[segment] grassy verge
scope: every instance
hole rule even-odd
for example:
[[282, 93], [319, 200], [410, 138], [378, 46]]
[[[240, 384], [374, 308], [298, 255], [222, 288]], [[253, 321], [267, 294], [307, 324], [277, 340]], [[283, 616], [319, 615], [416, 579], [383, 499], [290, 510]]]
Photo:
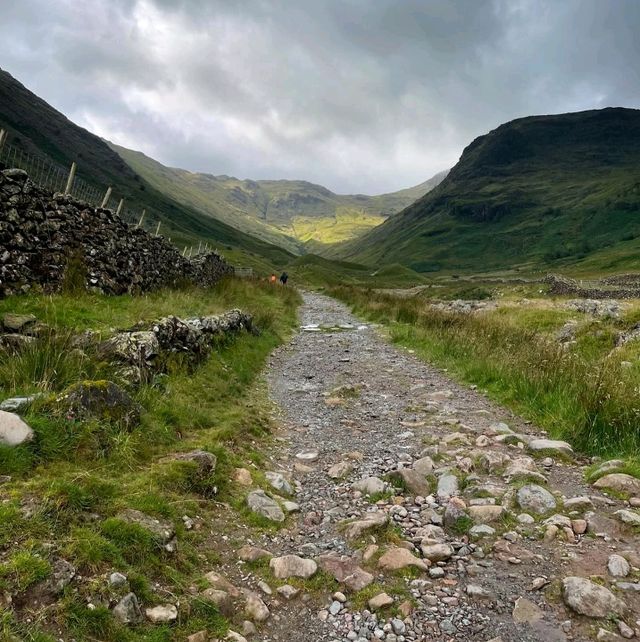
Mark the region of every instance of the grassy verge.
[[[611, 353], [613, 333], [606, 327], [594, 338], [583, 338], [576, 350], [567, 350], [542, 331], [553, 324], [549, 313], [533, 314], [525, 311], [511, 316], [501, 312], [477, 315], [456, 314], [432, 309], [419, 299], [403, 299], [358, 288], [341, 287], [332, 289], [332, 294], [352, 305], [356, 313], [387, 326], [393, 341], [414, 350], [417, 355], [449, 371], [454, 377], [487, 390], [490, 396], [547, 429], [553, 437], [568, 440], [581, 452], [602, 455], [635, 455], [640, 444], [640, 393], [636, 368], [621, 367], [625, 352]], [[556, 320], [563, 320], [566, 315], [562, 311]]]
[[[235, 306], [253, 313], [261, 336], [243, 334], [218, 346], [207, 360], [192, 369], [179, 368], [132, 392], [143, 409], [141, 424], [132, 428], [104, 420], [72, 421], [52, 417], [35, 405], [25, 418], [37, 434], [30, 445], [0, 449], [0, 474], [12, 474], [13, 480], [0, 486], [0, 593], [13, 599], [0, 614], [0, 638], [48, 642], [61, 638], [126, 642], [183, 640], [189, 634], [206, 627], [212, 636], [223, 633], [228, 624], [213, 605], [193, 594], [190, 587], [202, 586], [202, 576], [217, 564], [213, 520], [221, 502], [234, 501], [237, 491], [230, 482], [233, 466], [246, 466], [259, 457], [256, 444], [269, 430], [266, 395], [256, 380], [270, 351], [288, 335], [296, 321], [297, 294], [289, 289], [231, 280], [211, 290], [168, 291], [138, 298], [79, 297], [18, 298], [1, 302], [1, 311], [30, 312], [56, 327], [63, 337], [86, 328], [126, 327], [140, 320], [148, 321], [168, 313], [186, 316], [218, 312]], [[41, 368], [34, 368], [35, 356], [11, 368], [0, 365], [0, 398], [42, 388], [56, 393], [77, 377], [93, 375], [100, 367], [89, 354], [76, 365], [64, 339], [60, 345], [45, 341], [47, 355], [40, 359]], [[144, 623], [133, 627], [122, 626], [111, 613], [113, 603], [132, 590], [146, 607], [169, 602], [178, 605], [178, 620], [173, 626]], [[117, 518], [123, 509], [136, 509], [174, 524], [179, 547], [174, 554], [166, 551], [143, 529]], [[74, 565], [78, 575], [50, 605], [37, 600], [42, 582], [50, 579], [60, 558]], [[164, 460], [167, 455], [195, 449], [211, 451], [219, 460], [214, 474], [203, 476], [194, 463]], [[124, 587], [111, 587], [107, 577], [116, 570], [128, 577]]]

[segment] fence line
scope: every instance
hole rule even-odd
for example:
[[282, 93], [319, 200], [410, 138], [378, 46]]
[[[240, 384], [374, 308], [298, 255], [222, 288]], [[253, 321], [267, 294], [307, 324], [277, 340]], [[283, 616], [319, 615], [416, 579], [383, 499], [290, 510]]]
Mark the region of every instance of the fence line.
[[[42, 188], [52, 192], [67, 194], [93, 207], [109, 209], [113, 211], [124, 220], [135, 227], [141, 227], [153, 235], [158, 236], [162, 226], [161, 222], [148, 214], [146, 209], [142, 209], [142, 214], [124, 207], [126, 200], [113, 194], [114, 186], [99, 186], [90, 183], [76, 175], [76, 169], [81, 172], [81, 167], [77, 167], [75, 161], [69, 169], [56, 163], [49, 158], [28, 152], [21, 147], [7, 143], [8, 132], [0, 128], [0, 163], [8, 168], [19, 168], [27, 172], [31, 180]], [[192, 246], [188, 251], [189, 256], [200, 254], [202, 243], [199, 249], [194, 255]]]

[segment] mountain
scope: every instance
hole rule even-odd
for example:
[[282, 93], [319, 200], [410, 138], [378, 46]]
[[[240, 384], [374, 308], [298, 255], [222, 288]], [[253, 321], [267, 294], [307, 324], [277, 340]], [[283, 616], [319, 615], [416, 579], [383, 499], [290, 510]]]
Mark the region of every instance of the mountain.
[[640, 235], [640, 109], [608, 108], [567, 114], [529, 117], [511, 121], [476, 139], [465, 149], [458, 163], [438, 186], [406, 209], [356, 240], [338, 247], [333, 251], [343, 259], [374, 265], [398, 262], [420, 272], [447, 271], [483, 272], [508, 268], [539, 269], [549, 266], [583, 263], [599, 268], [639, 267]]
[[104, 192], [111, 185], [116, 199], [124, 198], [128, 209], [138, 214], [146, 208], [149, 225], [161, 220], [163, 234], [172, 238], [178, 244], [196, 244], [207, 241], [230, 256], [235, 251], [243, 251], [240, 261], [264, 260], [281, 266], [287, 263], [293, 256], [282, 248], [255, 238], [218, 219], [203, 213], [185, 201], [170, 197], [145, 180], [100, 138], [76, 125], [25, 87], [5, 71], [0, 69], [0, 126], [9, 132], [8, 144], [47, 162], [53, 162], [67, 169], [76, 160], [78, 167], [77, 177]]
[[300, 180], [243, 180], [224, 175], [219, 176], [167, 167], [139, 152], [109, 143], [128, 165], [154, 187], [168, 196], [192, 207], [202, 213], [216, 218], [268, 242], [277, 244], [299, 255], [306, 251], [304, 244], [309, 241], [328, 243], [343, 241], [358, 236], [403, 209], [437, 185], [447, 172], [443, 172], [420, 185], [397, 192], [375, 196], [357, 195], [337, 195], [323, 186]]

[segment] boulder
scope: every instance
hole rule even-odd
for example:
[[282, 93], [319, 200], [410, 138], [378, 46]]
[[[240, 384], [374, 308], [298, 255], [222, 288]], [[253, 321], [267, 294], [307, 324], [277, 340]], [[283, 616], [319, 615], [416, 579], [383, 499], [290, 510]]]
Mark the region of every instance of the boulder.
[[421, 550], [424, 557], [425, 558], [432, 562], [444, 561], [450, 558], [454, 553], [453, 549], [449, 544], [443, 543], [434, 544], [421, 545]]
[[120, 600], [113, 610], [114, 617], [121, 623], [127, 625], [134, 625], [139, 624], [144, 619], [136, 595], [133, 593], [128, 593]]
[[172, 604], [165, 605], [160, 605], [146, 609], [145, 612], [147, 619], [153, 623], [168, 623], [173, 622], [177, 619], [178, 613], [176, 606]]
[[371, 610], [374, 611], [384, 608], [393, 604], [394, 602], [393, 598], [386, 593], [380, 593], [372, 598], [368, 601], [368, 605]]
[[626, 610], [626, 605], [609, 590], [584, 578], [572, 576], [564, 578], [562, 582], [562, 596], [566, 605], [579, 614], [594, 618], [605, 618], [612, 615], [623, 616]]
[[0, 444], [11, 446], [17, 446], [30, 441], [34, 438], [34, 433], [31, 427], [27, 424], [16, 414], [2, 410], [0, 410]]
[[498, 505], [485, 505], [483, 506], [470, 506], [468, 510], [470, 517], [476, 525], [485, 524], [499, 520], [505, 513], [505, 507]]
[[455, 475], [449, 474], [439, 476], [437, 488], [437, 496], [441, 499], [446, 499], [459, 494], [459, 488], [458, 479]]
[[569, 458], [573, 457], [574, 453], [571, 445], [564, 441], [545, 439], [533, 439], [528, 443], [527, 448], [532, 454], [541, 455], [568, 457]]
[[210, 476], [216, 471], [217, 459], [216, 455], [208, 451], [202, 450], [193, 450], [193, 451], [182, 453], [176, 453], [162, 459], [162, 461], [181, 461], [197, 463], [199, 476], [204, 477]]
[[268, 551], [254, 546], [249, 545], [245, 545], [238, 550], [238, 558], [243, 561], [248, 562], [253, 562], [257, 561], [261, 559], [267, 559], [274, 556]]
[[624, 473], [610, 473], [599, 478], [593, 485], [595, 488], [604, 490], [608, 489], [623, 493], [627, 493], [631, 495], [636, 495], [640, 494], [640, 479]]
[[614, 516], [620, 521], [630, 526], [635, 527], [640, 527], [640, 514], [634, 511], [629, 510], [625, 509], [622, 509], [614, 512]]
[[388, 523], [388, 517], [383, 511], [367, 512], [363, 518], [355, 521], [349, 520], [345, 520], [339, 524], [344, 528], [344, 534], [346, 539], [356, 539], [368, 531], [380, 528], [384, 526]]
[[328, 476], [332, 479], [341, 479], [348, 476], [352, 472], [353, 468], [352, 464], [347, 461], [342, 461], [335, 464], [329, 468], [327, 472]]
[[281, 557], [275, 557], [270, 560], [270, 568], [276, 578], [281, 579], [287, 579], [293, 577], [299, 577], [304, 579], [308, 579], [316, 573], [318, 568], [317, 564], [314, 560], [302, 558], [295, 555], [286, 555]]
[[2, 317], [2, 326], [6, 331], [20, 333], [18, 332], [23, 332], [30, 326], [34, 324], [37, 320], [35, 316], [30, 314], [25, 314], [5, 313]]
[[427, 496], [430, 492], [430, 484], [424, 476], [415, 470], [406, 468], [402, 468], [392, 472], [391, 477], [396, 480], [407, 489], [408, 492], [414, 495]]
[[127, 523], [136, 524], [153, 535], [153, 537], [159, 545], [166, 546], [170, 545], [175, 535], [175, 529], [172, 523], [168, 521], [152, 517], [140, 511], [133, 509], [126, 509], [116, 515], [116, 518]]
[[272, 521], [279, 522], [283, 522], [285, 519], [285, 515], [279, 504], [262, 490], [254, 490], [247, 497], [247, 505], [252, 511]]
[[617, 554], [613, 554], [608, 557], [607, 567], [610, 574], [615, 577], [626, 577], [630, 573], [631, 569], [629, 562], [622, 556]]
[[377, 477], [371, 476], [357, 481], [352, 484], [352, 488], [357, 491], [361, 492], [366, 495], [372, 495], [382, 493], [386, 490], [387, 485], [383, 480]]
[[537, 515], [542, 515], [556, 509], [557, 503], [552, 494], [544, 488], [538, 485], [532, 484], [524, 486], [518, 490], [516, 497], [519, 506], [528, 513], [533, 513]]
[[265, 622], [270, 616], [270, 611], [259, 595], [252, 591], [247, 590], [245, 593], [245, 615], [255, 622]]
[[372, 583], [374, 579], [373, 575], [362, 569], [354, 559], [333, 552], [324, 554], [317, 558], [317, 562], [320, 568], [325, 572], [333, 576], [337, 582], [343, 584], [352, 591], [359, 591]]
[[276, 490], [290, 495], [293, 494], [293, 489], [289, 481], [285, 478], [283, 474], [276, 472], [270, 471], [265, 472], [265, 477], [268, 483]]
[[412, 466], [413, 470], [423, 476], [428, 475], [432, 473], [434, 469], [434, 463], [430, 456], [425, 456], [415, 461]]
[[428, 563], [415, 556], [408, 550], [404, 548], [392, 547], [383, 554], [378, 561], [378, 567], [383, 570], [392, 571], [400, 570], [409, 567], [414, 567], [424, 571], [428, 570]]
[[96, 381], [84, 381], [73, 385], [57, 398], [55, 402], [57, 411], [69, 418], [75, 418], [79, 419], [94, 418], [105, 421], [121, 422], [127, 426], [133, 426], [139, 423], [142, 408], [127, 392], [111, 381], [103, 380]]

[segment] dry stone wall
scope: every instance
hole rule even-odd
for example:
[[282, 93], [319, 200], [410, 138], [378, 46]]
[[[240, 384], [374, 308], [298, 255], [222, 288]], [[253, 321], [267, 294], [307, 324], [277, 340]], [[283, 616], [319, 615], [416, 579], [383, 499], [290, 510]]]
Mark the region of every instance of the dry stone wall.
[[93, 207], [74, 198], [49, 192], [38, 187], [22, 169], [7, 169], [0, 172], [0, 297], [36, 289], [58, 291], [69, 274], [68, 266], [73, 266], [88, 289], [109, 294], [119, 294], [145, 291], [186, 281], [209, 287], [234, 269], [213, 252], [191, 260], [183, 257], [177, 249], [161, 237], [152, 236], [144, 230], [131, 226], [110, 210]]

